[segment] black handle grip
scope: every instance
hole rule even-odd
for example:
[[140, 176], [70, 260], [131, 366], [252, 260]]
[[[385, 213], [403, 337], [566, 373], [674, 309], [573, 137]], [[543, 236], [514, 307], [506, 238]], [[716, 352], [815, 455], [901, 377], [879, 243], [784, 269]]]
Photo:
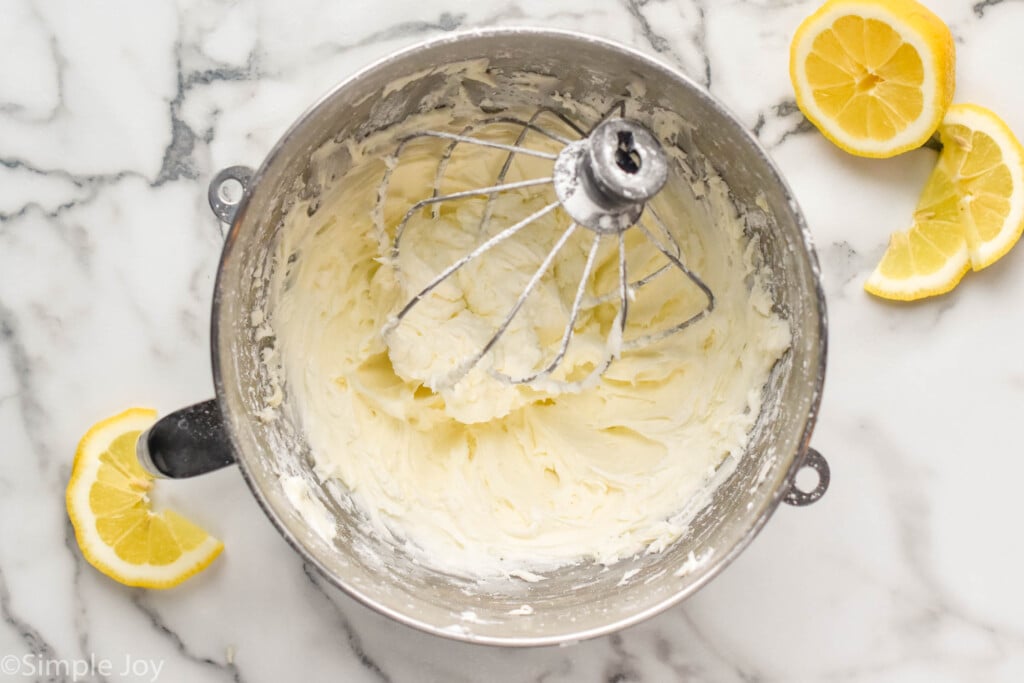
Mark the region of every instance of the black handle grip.
[[234, 463], [235, 459], [224, 425], [222, 415], [216, 400], [209, 400], [174, 412], [161, 419], [142, 435], [137, 446], [138, 457], [143, 467], [158, 476], [173, 478], [187, 478], [207, 473]]

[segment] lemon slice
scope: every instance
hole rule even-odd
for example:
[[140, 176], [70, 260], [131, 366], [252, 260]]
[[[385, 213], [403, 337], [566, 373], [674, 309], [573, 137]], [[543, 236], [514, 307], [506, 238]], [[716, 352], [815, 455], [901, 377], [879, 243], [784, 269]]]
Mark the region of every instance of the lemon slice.
[[1019, 239], [1024, 228], [1024, 149], [1007, 125], [994, 113], [977, 105], [955, 104], [949, 110], [938, 132], [944, 148], [919, 200], [911, 229], [894, 234], [880, 263], [864, 287], [871, 293], [888, 299], [913, 300], [950, 291], [968, 270], [981, 270], [1005, 255]]
[[155, 479], [139, 465], [136, 455], [136, 443], [141, 433], [155, 421], [157, 413], [153, 410], [134, 408], [94, 425], [80, 441], [66, 493], [66, 504], [78, 543], [86, 559], [101, 572], [123, 584], [151, 588], [170, 588], [207, 567], [224, 548], [221, 542], [173, 511], [154, 512], [148, 494]]
[[890, 157], [922, 145], [934, 133], [952, 99], [955, 82], [955, 50], [952, 35], [944, 22], [916, 0], [829, 0], [799, 26], [791, 44], [790, 73], [799, 109], [828, 139], [849, 153], [867, 157]]

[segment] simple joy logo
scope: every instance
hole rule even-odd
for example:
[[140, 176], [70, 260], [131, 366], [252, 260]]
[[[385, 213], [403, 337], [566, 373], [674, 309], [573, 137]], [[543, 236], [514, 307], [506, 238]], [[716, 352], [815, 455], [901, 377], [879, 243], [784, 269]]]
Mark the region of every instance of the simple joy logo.
[[105, 678], [127, 678], [155, 683], [159, 678], [165, 663], [163, 659], [152, 659], [136, 658], [128, 654], [122, 659], [99, 657], [92, 652], [87, 658], [48, 658], [38, 654], [8, 655], [0, 658], [0, 673], [7, 677], [19, 677], [37, 679], [78, 681], [99, 676]]

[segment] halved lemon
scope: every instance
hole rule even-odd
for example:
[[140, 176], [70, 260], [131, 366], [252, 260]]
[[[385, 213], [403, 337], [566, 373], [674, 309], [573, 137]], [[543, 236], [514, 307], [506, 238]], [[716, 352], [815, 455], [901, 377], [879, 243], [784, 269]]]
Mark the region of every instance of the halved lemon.
[[1007, 125], [993, 112], [973, 104], [958, 104], [951, 106], [939, 130], [943, 150], [922, 194], [910, 230], [892, 235], [887, 251], [864, 287], [868, 292], [887, 299], [914, 300], [946, 292], [954, 288], [968, 270], [981, 270], [1005, 255], [1019, 239], [1024, 229], [1024, 149]]
[[151, 588], [168, 588], [176, 585], [208, 566], [222, 551], [223, 543], [172, 510], [154, 511], [148, 494], [155, 479], [141, 467], [136, 456], [136, 443], [141, 433], [155, 421], [157, 413], [150, 409], [134, 408], [95, 424], [80, 441], [66, 493], [67, 510], [83, 555], [98, 570], [123, 584]]
[[849, 153], [867, 157], [890, 157], [922, 145], [934, 133], [952, 99], [955, 83], [955, 49], [951, 33], [943, 21], [916, 0], [829, 0], [799, 26], [791, 44], [790, 73], [798, 106], [804, 114], [828, 139]]

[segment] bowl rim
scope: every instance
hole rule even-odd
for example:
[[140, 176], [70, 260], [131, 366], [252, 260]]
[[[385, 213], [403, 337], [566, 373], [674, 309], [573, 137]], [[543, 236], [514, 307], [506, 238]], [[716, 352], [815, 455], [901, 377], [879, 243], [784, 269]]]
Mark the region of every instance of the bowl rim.
[[[260, 507], [289, 545], [330, 583], [361, 604], [398, 622], [430, 634], [461, 642], [509, 647], [527, 647], [565, 645], [614, 633], [638, 624], [678, 604], [699, 590], [731, 564], [756, 537], [790, 490], [795, 475], [804, 465], [822, 399], [828, 352], [827, 313], [820, 266], [806, 220], [787, 181], [758, 139], [730, 110], [704, 87], [678, 69], [634, 48], [612, 40], [579, 31], [525, 25], [521, 26], [465, 29], [419, 41], [373, 61], [338, 83], [314, 102], [293, 122], [272, 147], [253, 176], [238, 206], [218, 263], [211, 315], [211, 353], [215, 395], [225, 417], [226, 430], [243, 477]], [[260, 181], [277, 158], [285, 152], [287, 141], [316, 116], [321, 108], [343, 91], [391, 64], [406, 60], [412, 54], [467, 40], [519, 35], [541, 36], [550, 39], [589, 43], [638, 61], [689, 87], [708, 105], [737, 129], [774, 178], [801, 237], [808, 266], [813, 279], [818, 328], [818, 366], [801, 437], [789, 468], [780, 476], [771, 496], [765, 498], [743, 534], [727, 551], [709, 558], [706, 568], [692, 583], [645, 609], [601, 625], [574, 632], [540, 636], [495, 636], [441, 627], [380, 603], [357, 586], [342, 580], [329, 570], [286, 526], [251, 471], [229, 410], [224, 379], [224, 366], [220, 357], [220, 303], [223, 297], [225, 265], [236, 247], [238, 235], [249, 201]]]

